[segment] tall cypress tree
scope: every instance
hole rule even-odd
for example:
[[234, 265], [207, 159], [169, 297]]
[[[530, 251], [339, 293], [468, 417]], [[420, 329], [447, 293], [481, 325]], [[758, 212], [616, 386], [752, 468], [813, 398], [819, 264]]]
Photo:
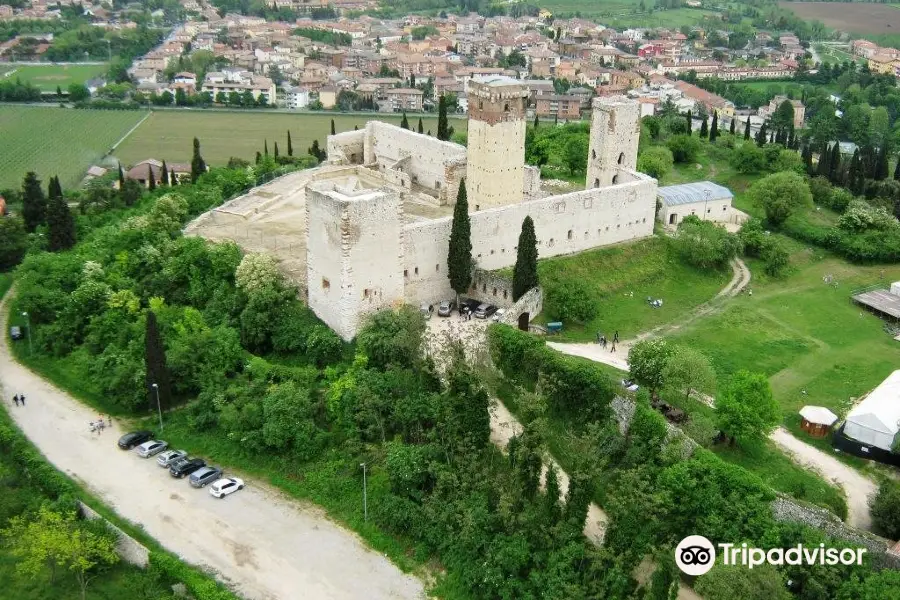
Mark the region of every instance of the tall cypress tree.
[[745, 122], [744, 136], [744, 140], [749, 140], [751, 136], [751, 128], [750, 117], [748, 116]]
[[47, 208], [48, 240], [48, 249], [52, 252], [69, 249], [75, 245], [76, 239], [76, 233], [75, 222], [70, 210], [64, 199], [58, 177], [52, 177], [50, 183], [49, 201]]
[[146, 384], [151, 407], [156, 407], [157, 401], [156, 391], [153, 387], [153, 383], [158, 386], [158, 392], [159, 404], [162, 409], [168, 408], [171, 404], [171, 395], [170, 378], [166, 362], [164, 344], [159, 331], [156, 317], [154, 311], [148, 311], [146, 321], [145, 344], [145, 362]]
[[449, 241], [448, 262], [448, 275], [452, 289], [457, 293], [457, 302], [459, 294], [465, 293], [471, 285], [473, 268], [470, 219], [469, 215], [465, 179], [461, 179], [454, 210]]
[[47, 204], [45, 195], [41, 187], [41, 183], [34, 172], [28, 172], [24, 179], [22, 187], [22, 198], [23, 206], [22, 213], [26, 229], [29, 233], [34, 232], [36, 228], [46, 222], [46, 214]]
[[447, 141], [450, 137], [448, 128], [447, 105], [445, 96], [442, 93], [439, 99], [438, 112], [437, 139]]
[[409, 125], [407, 116], [404, 110], [403, 112], [402, 118], [401, 122], [400, 127], [404, 129], [409, 130]]
[[287, 152], [289, 157], [293, 157], [293, 149], [292, 145], [291, 134], [289, 130], [287, 132]]
[[269, 156], [268, 146], [267, 143], [267, 139], [264, 139], [264, 156], [267, 157]]
[[881, 148], [878, 152], [877, 157], [877, 161], [875, 167], [874, 179], [879, 180], [883, 180], [888, 177], [889, 173], [888, 155], [885, 149]]
[[832, 147], [831, 154], [829, 161], [829, 172], [828, 177], [831, 182], [836, 185], [841, 185], [842, 173], [842, 163], [839, 142], [835, 141]]
[[166, 186], [170, 186], [169, 170], [165, 160], [163, 160], [161, 170], [161, 181], [162, 185]]
[[708, 116], [704, 116], [703, 121], [702, 119], [699, 135], [702, 138], [709, 138]]
[[334, 121], [333, 117], [330, 122], [330, 134], [332, 135], [336, 135], [335, 121]]
[[191, 181], [195, 182], [202, 174], [206, 172], [206, 164], [200, 153], [200, 143], [196, 136], [193, 140], [193, 152], [191, 164]]
[[417, 132], [420, 134], [424, 134], [424, 127], [423, 122], [421, 116], [418, 120]]
[[804, 164], [806, 173], [811, 177], [815, 176], [815, 171], [813, 167], [812, 160], [812, 151], [811, 144], [807, 142], [803, 147], [801, 156]]
[[729, 133], [733, 136], [734, 136], [736, 132], [736, 125], [737, 119], [733, 116], [730, 122], [729, 131]]
[[687, 127], [687, 134], [690, 135], [692, 134], [692, 115], [690, 110], [687, 110], [685, 114]]
[[523, 221], [518, 243], [517, 256], [513, 274], [513, 302], [517, 301], [529, 290], [539, 285], [537, 266], [538, 253], [536, 235], [533, 221], [530, 216], [526, 216]]
[[274, 157], [276, 161], [279, 159], [279, 149], [277, 141], [275, 141], [274, 144]]
[[819, 153], [819, 157], [816, 172], [818, 176], [828, 177], [830, 172], [830, 152], [827, 141], [823, 146]]
[[534, 129], [538, 129], [539, 127], [539, 118], [536, 112], [533, 123], [533, 127]]
[[767, 123], [764, 122], [761, 127], [756, 137], [756, 142], [759, 147], [763, 147], [767, 143], [768, 139]]
[[860, 182], [864, 180], [862, 173], [862, 167], [859, 149], [857, 149], [852, 157], [848, 171], [847, 180], [847, 187], [856, 195], [860, 195], [862, 191], [860, 188]]
[[709, 138], [710, 142], [714, 142], [718, 136], [718, 121], [717, 112], [714, 112], [711, 125], [709, 134]]
[[118, 175], [119, 189], [121, 190], [124, 186], [125, 182], [125, 178], [123, 169], [121, 163], [119, 163], [118, 166]]
[[169, 184], [172, 186], [178, 185], [178, 179], [175, 174], [174, 169], [175, 168], [170, 168], [169, 173]]
[[152, 165], [148, 169], [148, 190], [153, 193], [157, 188], [156, 181], [157, 175], [153, 173]]
[[255, 164], [259, 165], [262, 159], [262, 154], [258, 151], [256, 151], [255, 160]]

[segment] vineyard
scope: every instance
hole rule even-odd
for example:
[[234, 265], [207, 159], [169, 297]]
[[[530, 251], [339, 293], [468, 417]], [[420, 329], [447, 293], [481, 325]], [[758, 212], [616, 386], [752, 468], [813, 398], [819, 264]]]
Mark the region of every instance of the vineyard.
[[142, 119], [147, 113], [136, 111], [103, 111], [64, 109], [51, 107], [0, 106], [0, 129], [3, 133], [0, 149], [0, 189], [20, 186], [25, 173], [34, 170], [41, 180], [46, 182], [50, 176], [58, 175], [63, 187], [72, 187], [80, 182], [87, 168], [101, 160], [114, 144]]

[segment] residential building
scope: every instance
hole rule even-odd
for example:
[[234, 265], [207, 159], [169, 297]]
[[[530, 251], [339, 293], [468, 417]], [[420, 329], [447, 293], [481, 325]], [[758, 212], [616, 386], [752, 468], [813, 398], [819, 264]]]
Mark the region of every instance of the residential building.
[[405, 111], [410, 112], [421, 112], [423, 105], [423, 97], [424, 93], [422, 90], [407, 88], [393, 88], [386, 91], [386, 98], [392, 111], [397, 112]]
[[275, 102], [276, 96], [276, 88], [272, 80], [247, 71], [232, 69], [227, 69], [222, 71], [207, 73], [202, 86], [202, 91], [211, 93], [214, 99], [220, 93], [228, 94], [235, 92], [242, 94], [247, 91], [251, 93], [255, 100], [259, 100], [260, 95], [265, 94], [268, 102]]
[[555, 117], [561, 120], [580, 120], [582, 103], [580, 96], [574, 95], [566, 95], [548, 94], [537, 96], [535, 100], [535, 111], [538, 116], [543, 117]]

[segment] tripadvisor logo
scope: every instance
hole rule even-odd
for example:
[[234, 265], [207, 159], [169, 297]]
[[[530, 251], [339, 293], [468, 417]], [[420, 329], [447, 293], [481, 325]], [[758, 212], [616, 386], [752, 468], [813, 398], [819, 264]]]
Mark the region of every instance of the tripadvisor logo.
[[[745, 542], [739, 546], [732, 543], [719, 543], [721, 562], [726, 565], [742, 565], [750, 569], [767, 563], [771, 565], [861, 565], [863, 555], [868, 551], [864, 548], [826, 548], [822, 542], [817, 546], [807, 547], [802, 544], [789, 548], [774, 548], [767, 550], [749, 547]], [[716, 561], [715, 546], [704, 536], [692, 535], [683, 539], [675, 549], [675, 559], [678, 566], [686, 575], [698, 576], [707, 573], [714, 565]]]

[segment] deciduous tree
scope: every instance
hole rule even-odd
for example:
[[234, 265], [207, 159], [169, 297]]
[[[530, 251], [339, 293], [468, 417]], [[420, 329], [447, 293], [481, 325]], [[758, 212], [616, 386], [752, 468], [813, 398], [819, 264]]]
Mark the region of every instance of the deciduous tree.
[[665, 369], [676, 348], [663, 338], [643, 340], [635, 344], [629, 351], [628, 356], [629, 370], [631, 378], [649, 389], [651, 395], [655, 395], [658, 390], [663, 387]]
[[780, 225], [799, 208], [812, 206], [812, 195], [806, 180], [795, 172], [782, 172], [769, 175], [751, 185], [748, 194], [751, 199], [765, 210], [767, 220], [774, 225]]
[[716, 413], [719, 428], [729, 436], [732, 441], [751, 442], [764, 439], [781, 420], [779, 405], [773, 396], [766, 375], [741, 370], [734, 375], [716, 399]]
[[708, 358], [702, 353], [690, 347], [679, 346], [669, 359], [663, 373], [663, 378], [666, 384], [676, 390], [684, 391], [686, 399], [694, 391], [711, 390], [715, 384], [715, 374]]
[[19, 217], [5, 216], [7, 217], [0, 216], [0, 272], [2, 272], [10, 270], [21, 262], [28, 248], [27, 235], [23, 222]]

